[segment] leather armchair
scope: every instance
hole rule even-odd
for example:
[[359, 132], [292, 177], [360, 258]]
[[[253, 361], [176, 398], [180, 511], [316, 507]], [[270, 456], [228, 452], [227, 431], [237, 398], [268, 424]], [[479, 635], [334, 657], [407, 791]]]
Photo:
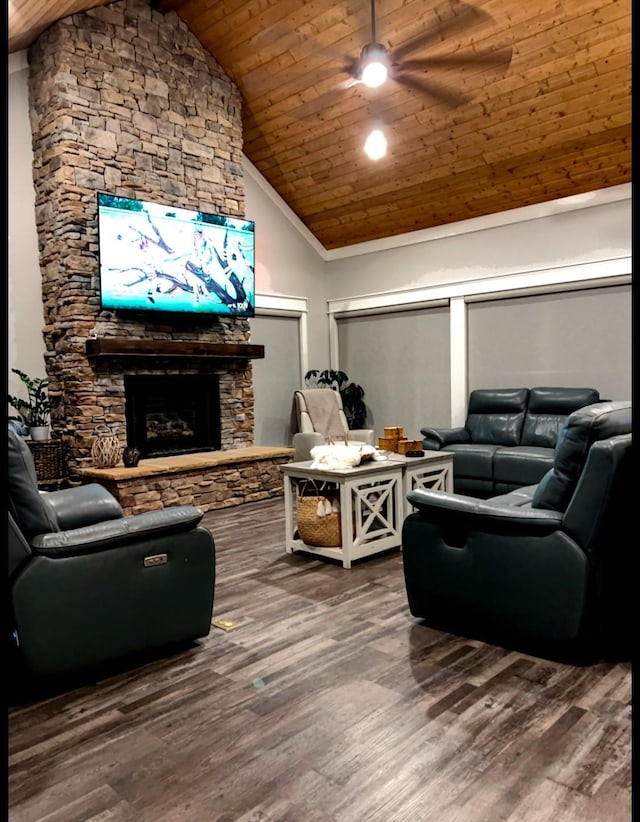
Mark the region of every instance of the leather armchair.
[[635, 594], [631, 582], [632, 521], [631, 402], [601, 402], [573, 412], [565, 422], [555, 449], [553, 466], [539, 483], [485, 500], [456, 493], [422, 490], [410, 492], [407, 499], [418, 509], [404, 521], [402, 536], [404, 574], [410, 613], [437, 628], [546, 655], [625, 656], [630, 652], [631, 603]]
[[210, 632], [215, 582], [215, 545], [210, 531], [201, 525], [202, 510], [186, 505], [124, 518], [118, 501], [98, 483], [51, 492], [39, 492], [31, 452], [21, 436], [10, 425], [8, 447], [9, 510], [8, 515], [8, 579], [10, 634], [17, 639], [18, 658], [28, 672], [39, 675], [64, 674], [162, 647], [206, 636]]

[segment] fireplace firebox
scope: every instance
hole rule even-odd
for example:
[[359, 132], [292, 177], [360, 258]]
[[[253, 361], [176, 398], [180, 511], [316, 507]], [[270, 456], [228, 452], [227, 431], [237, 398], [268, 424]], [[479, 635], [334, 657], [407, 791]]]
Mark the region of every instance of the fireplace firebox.
[[205, 451], [221, 450], [220, 402], [219, 377], [214, 375], [124, 375], [127, 444], [140, 450], [142, 456], [147, 458]]

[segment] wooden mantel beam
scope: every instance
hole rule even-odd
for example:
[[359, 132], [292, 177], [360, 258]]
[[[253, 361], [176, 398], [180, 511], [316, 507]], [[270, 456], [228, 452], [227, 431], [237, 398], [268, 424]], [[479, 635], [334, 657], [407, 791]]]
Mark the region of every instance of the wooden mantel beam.
[[245, 343], [214, 343], [190, 341], [137, 339], [116, 337], [88, 338], [86, 344], [86, 352], [89, 358], [142, 358], [157, 357], [170, 358], [245, 359], [264, 358], [264, 346]]

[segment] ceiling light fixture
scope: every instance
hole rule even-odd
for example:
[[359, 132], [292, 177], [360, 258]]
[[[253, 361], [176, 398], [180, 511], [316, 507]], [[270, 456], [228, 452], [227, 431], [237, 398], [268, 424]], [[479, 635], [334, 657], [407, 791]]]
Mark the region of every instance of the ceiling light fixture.
[[364, 150], [370, 160], [376, 160], [380, 159], [386, 155], [387, 147], [387, 141], [383, 130], [379, 127], [375, 127], [369, 134], [364, 145]]
[[387, 52], [384, 46], [378, 43], [375, 42], [367, 44], [362, 50], [361, 57], [362, 70], [361, 77], [362, 82], [369, 88], [376, 88], [382, 85], [387, 79], [388, 75]]

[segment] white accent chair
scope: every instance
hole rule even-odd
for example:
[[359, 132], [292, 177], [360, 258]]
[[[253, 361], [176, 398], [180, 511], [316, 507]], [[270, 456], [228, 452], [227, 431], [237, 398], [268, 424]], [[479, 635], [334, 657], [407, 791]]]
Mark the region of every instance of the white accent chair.
[[[295, 449], [294, 462], [311, 459], [310, 450], [317, 445], [323, 445], [331, 438], [337, 440], [346, 438], [347, 442], [362, 443], [374, 446], [375, 429], [349, 429], [341, 397], [338, 391], [329, 388], [297, 390], [294, 394], [294, 423], [297, 429], [292, 438], [292, 445]], [[335, 403], [335, 407], [329, 415], [314, 413], [314, 404], [322, 398], [325, 413], [330, 396]], [[323, 420], [325, 427], [318, 426], [318, 418]]]

